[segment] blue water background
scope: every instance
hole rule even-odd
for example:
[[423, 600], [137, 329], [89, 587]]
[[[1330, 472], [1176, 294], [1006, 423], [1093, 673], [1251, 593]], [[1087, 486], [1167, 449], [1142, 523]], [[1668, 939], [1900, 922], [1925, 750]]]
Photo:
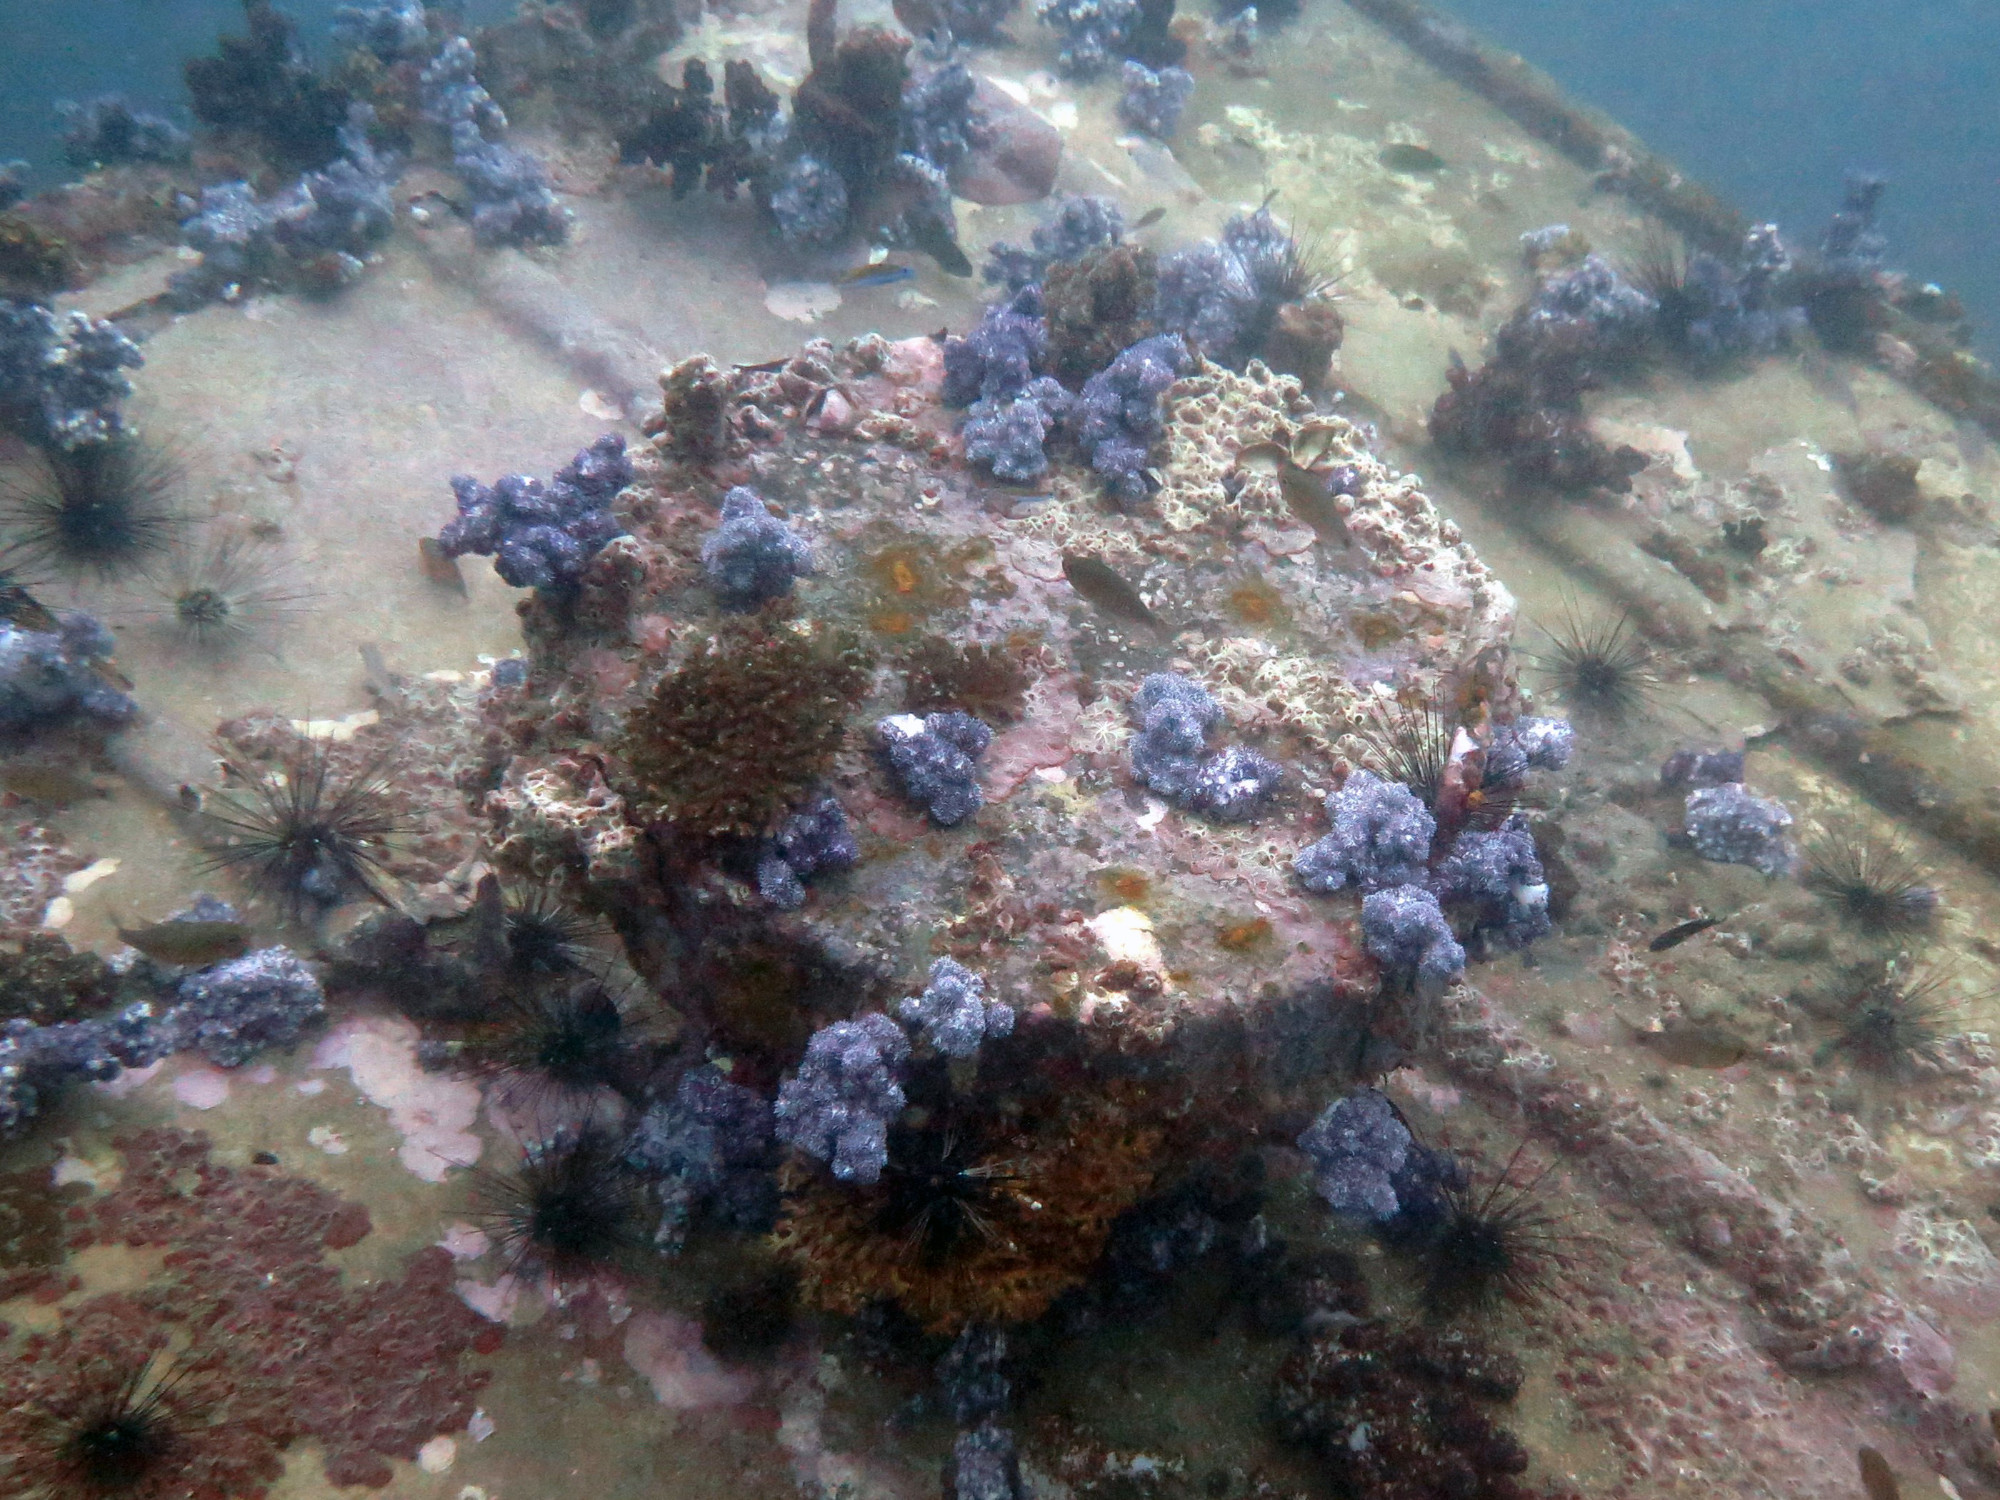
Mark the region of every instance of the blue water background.
[[1880, 171], [1892, 180], [1882, 219], [1892, 265], [1958, 292], [1973, 311], [1983, 352], [2000, 350], [2000, 6], [1990, 0], [1463, 0], [1434, 0], [1484, 36], [1525, 56], [1576, 97], [1603, 110], [1754, 218], [1777, 220], [1797, 243], [1816, 242], [1850, 170]]
[[[214, 52], [220, 35], [246, 31], [240, 0], [0, 0], [0, 161], [23, 158], [36, 168], [32, 181], [42, 187], [76, 175], [64, 163], [53, 111], [54, 101], [118, 93], [187, 127], [193, 124], [181, 70], [187, 57]], [[298, 23], [297, 35], [308, 56], [323, 64], [332, 51], [327, 32], [336, 9], [352, 0], [286, 0], [278, 8]], [[503, 18], [514, 8], [510, 0], [474, 0], [457, 11], [472, 25]]]
[[[1958, 291], [1974, 309], [1983, 348], [1993, 352], [2000, 323], [2000, 4], [1993, 0], [1572, 0], [1441, 0], [1475, 29], [1522, 54], [1758, 218], [1776, 219], [1801, 243], [1817, 238], [1849, 169], [1881, 170], [1893, 179], [1884, 217], [1892, 263]], [[181, 63], [189, 55], [212, 51], [222, 30], [242, 28], [238, 0], [0, 0], [0, 159], [26, 157], [44, 184], [65, 176], [50, 113], [54, 99], [117, 91], [187, 122]], [[327, 26], [340, 0], [289, 0], [303, 39], [323, 56]], [[510, 0], [472, 0], [468, 17], [475, 23], [505, 15]]]

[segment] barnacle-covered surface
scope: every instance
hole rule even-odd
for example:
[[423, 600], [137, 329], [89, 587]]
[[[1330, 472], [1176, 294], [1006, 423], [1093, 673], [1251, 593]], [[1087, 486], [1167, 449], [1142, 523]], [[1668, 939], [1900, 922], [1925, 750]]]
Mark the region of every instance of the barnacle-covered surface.
[[[11, 1402], [61, 1378], [79, 1339], [117, 1358], [155, 1329], [228, 1388], [192, 1458], [296, 1497], [367, 1483], [395, 1496], [933, 1494], [952, 1455], [960, 1500], [1007, 1494], [1004, 1427], [1037, 1494], [1242, 1497], [1451, 1492], [1818, 1496], [1854, 1489], [1857, 1445], [1882, 1450], [1912, 1492], [2000, 1493], [1988, 1414], [2000, 1385], [2000, 1058], [1994, 1053], [1995, 517], [2000, 461], [1978, 427], [1911, 394], [1948, 376], [1893, 323], [1840, 353], [1804, 341], [1709, 370], [1667, 357], [1620, 367], [1579, 397], [1576, 424], [1629, 487], [1575, 498], [1512, 483], [1507, 455], [1450, 456], [1426, 431], [1457, 354], [1474, 370], [1538, 283], [1596, 253], [1629, 272], [1657, 231], [1607, 170], [1577, 166], [1341, 5], [1316, 1], [1243, 53], [1228, 26], [1182, 24], [1196, 93], [1170, 144], [1124, 134], [1118, 78], [1059, 78], [1057, 36], [1022, 9], [968, 62], [1063, 137], [1056, 191], [1110, 194], [1161, 258], [1260, 203], [1319, 240], [1346, 332], [1325, 385], [1202, 362], [1168, 391], [1142, 503], [1115, 506], [1068, 449], [1033, 484], [1003, 485], [966, 462], [933, 330], [969, 331], [989, 290], [903, 251], [913, 274], [878, 286], [775, 246], [749, 193], [698, 196], [618, 154], [595, 99], [564, 96], [600, 43], [560, 6], [482, 48], [481, 66], [523, 73], [506, 109], [571, 218], [565, 246], [487, 250], [442, 202], [460, 190], [440, 158], [409, 168], [375, 259], [330, 299], [257, 292], [168, 315], [173, 165], [116, 168], [7, 220], [71, 242], [68, 304], [147, 332], [126, 418], [179, 450], [194, 515], [296, 553], [321, 598], [220, 668], [174, 656], [108, 585], [49, 592], [112, 623], [144, 720], [121, 735], [1, 747], [0, 1020], [50, 1025], [166, 991], [118, 937], [219, 889], [256, 939], [304, 953], [328, 985], [325, 1029], [228, 1069], [190, 1053], [58, 1092], [0, 1154], [0, 1301]], [[686, 1066], [768, 1102], [830, 1023], [895, 1008], [951, 957], [1016, 1017], [964, 1056], [915, 1045], [883, 1184], [856, 1186], [719, 1111], [662, 1127], [685, 1244], [550, 1291], [481, 1227], [481, 1188], [548, 1127], [459, 1058], [480, 1025], [493, 871], [608, 919], [598, 944], [622, 1003], [671, 1067], [638, 1091], [607, 1081], [587, 1103], [599, 1125], [665, 1109]], [[1651, 687], [1622, 722], [1579, 720], [1575, 757], [1518, 792], [1554, 929], [1519, 956], [1497, 934], [1434, 1004], [1381, 993], [1353, 895], [1311, 894], [1292, 866], [1398, 700], [1478, 731], [1522, 713], [1563, 714], [1548, 632], [1627, 613], [1653, 653]], [[1424, 1325], [1413, 1259], [1324, 1209], [1294, 1142], [1329, 1101], [1388, 1066], [1379, 1083], [1424, 1140], [1534, 1188], [1571, 1248], [1557, 1294], [1447, 1331]], [[382, 902], [352, 900], [309, 929], [204, 865], [210, 804], [306, 744], [390, 783]], [[1787, 872], [1703, 860], [1660, 763], [1680, 748], [1747, 750], [1746, 789], [1789, 810], [1792, 837], [1896, 838], [1941, 899], [1927, 934], [1861, 932]], [[417, 546], [451, 518], [451, 475], [549, 474], [607, 430], [623, 436], [638, 472], [573, 596], [517, 595], [476, 559], [426, 573]], [[1285, 768], [1246, 821], [1221, 821], [1134, 778], [1134, 695], [1159, 672], [1199, 685], [1219, 710], [1201, 755], [1242, 747]], [[668, 77], [749, 57], [787, 94], [809, 71], [805, 8], [715, 9], [685, 29], [645, 7]], [[983, 805], [946, 828], [883, 767], [881, 720], [960, 709], [994, 730], [970, 765]], [[756, 612], [716, 597], [702, 551], [736, 485], [811, 545], [813, 569]], [[841, 805], [856, 858], [799, 862], [802, 902], [772, 903], [758, 875], [792, 812]], [[1913, 985], [1933, 1036], [1886, 1059], [1848, 1043], [1858, 996]], [[966, 1321], [1014, 1323], [998, 1404], [932, 1372]], [[1047, 203], [957, 204], [964, 249], [1027, 241]], [[1415, 1393], [1472, 1412], [1445, 1444], [1388, 1417]], [[1324, 506], [1295, 509], [1282, 460], [1307, 472]]]

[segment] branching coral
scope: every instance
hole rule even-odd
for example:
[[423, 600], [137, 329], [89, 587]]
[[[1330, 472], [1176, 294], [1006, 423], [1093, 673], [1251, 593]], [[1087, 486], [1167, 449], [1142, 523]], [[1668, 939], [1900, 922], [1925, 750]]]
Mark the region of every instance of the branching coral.
[[655, 815], [693, 837], [756, 836], [770, 832], [780, 816], [806, 799], [824, 778], [845, 736], [847, 716], [868, 686], [873, 661], [851, 636], [829, 629], [744, 626], [730, 626], [703, 642], [658, 681], [627, 721], [621, 743], [633, 784], [633, 797]]
[[196, 117], [204, 124], [243, 132], [253, 137], [280, 169], [296, 172], [326, 167], [340, 151], [338, 132], [347, 117], [347, 95], [324, 82], [305, 62], [294, 39], [294, 24], [265, 0], [243, 0], [249, 36], [223, 36], [216, 56], [190, 59], [184, 70]]
[[1047, 367], [1064, 380], [1080, 384], [1109, 364], [1120, 351], [1154, 334], [1152, 315], [1156, 292], [1157, 262], [1152, 251], [1142, 246], [1111, 244], [1089, 250], [1078, 260], [1057, 260], [1048, 267], [1043, 285], [1047, 324]]
[[1013, 640], [1004, 645], [959, 642], [939, 637], [925, 637], [895, 664], [905, 678], [904, 705], [907, 711], [919, 714], [957, 707], [992, 725], [1008, 725], [1020, 719], [1029, 679]]

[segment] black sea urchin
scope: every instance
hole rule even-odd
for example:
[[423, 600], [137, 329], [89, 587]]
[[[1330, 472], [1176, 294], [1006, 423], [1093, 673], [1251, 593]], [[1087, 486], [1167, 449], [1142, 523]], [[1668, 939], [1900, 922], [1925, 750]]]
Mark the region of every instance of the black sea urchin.
[[1842, 919], [1873, 935], [1902, 936], [1931, 927], [1939, 906], [1939, 892], [1929, 883], [1930, 875], [1900, 838], [1882, 838], [1851, 830], [1838, 830], [1810, 842], [1805, 849], [1805, 869], [1801, 879], [1806, 888], [1831, 902]]
[[212, 655], [229, 652], [255, 639], [261, 631], [281, 624], [308, 608], [317, 595], [290, 578], [284, 560], [265, 545], [234, 531], [223, 531], [195, 542], [174, 541], [161, 560], [144, 569], [149, 596], [141, 612], [145, 619], [167, 631], [176, 642]]
[[1935, 1067], [1942, 1064], [1953, 1004], [1946, 990], [1953, 975], [1945, 969], [1919, 969], [1905, 973], [1894, 963], [1886, 965], [1850, 995], [1836, 1034], [1820, 1051], [1818, 1061], [1841, 1052], [1869, 1070], [1889, 1075], [1905, 1072], [1913, 1062]]
[[590, 968], [595, 954], [593, 944], [607, 934], [606, 923], [570, 904], [558, 886], [541, 882], [505, 892], [502, 921], [506, 968], [511, 979], [527, 982], [577, 975]]
[[1545, 1172], [1524, 1184], [1516, 1181], [1515, 1170], [1523, 1146], [1496, 1177], [1482, 1184], [1471, 1172], [1439, 1179], [1442, 1214], [1419, 1248], [1422, 1304], [1433, 1317], [1448, 1317], [1484, 1311], [1504, 1301], [1524, 1306], [1552, 1293], [1560, 1277], [1570, 1268], [1578, 1239], [1561, 1228], [1537, 1192]]
[[643, 1029], [609, 989], [593, 979], [512, 993], [500, 1002], [498, 1015], [468, 1042], [462, 1057], [473, 1070], [495, 1077], [507, 1088], [510, 1100], [534, 1118], [541, 1104], [586, 1100], [603, 1088], [632, 1093], [641, 1080], [646, 1047]]
[[388, 904], [379, 884], [388, 845], [396, 830], [382, 756], [345, 775], [335, 771], [326, 741], [304, 741], [284, 759], [281, 773], [256, 775], [245, 798], [218, 797], [208, 813], [218, 835], [206, 856], [211, 867], [238, 871], [281, 903], [293, 916], [331, 907], [356, 894]]
[[1689, 257], [1683, 242], [1662, 229], [1651, 228], [1626, 266], [1628, 279], [1657, 303], [1654, 324], [1662, 343], [1677, 351], [1687, 346], [1689, 329], [1699, 312], [1698, 300], [1689, 283]]
[[1607, 619], [1585, 619], [1573, 605], [1566, 605], [1561, 620], [1552, 628], [1544, 628], [1550, 643], [1548, 652], [1532, 658], [1566, 702], [1576, 712], [1614, 723], [1629, 718], [1648, 703], [1657, 686], [1653, 651], [1633, 626], [1629, 612]]
[[624, 1163], [619, 1141], [594, 1125], [567, 1131], [525, 1148], [519, 1169], [510, 1176], [480, 1174], [480, 1216], [499, 1244], [511, 1273], [535, 1266], [557, 1283], [574, 1283], [643, 1244], [640, 1182]]
[[933, 1127], [920, 1129], [900, 1126], [891, 1131], [888, 1158], [882, 1177], [883, 1196], [877, 1214], [877, 1228], [903, 1245], [908, 1256], [927, 1269], [937, 1270], [960, 1250], [996, 1238], [995, 1215], [1011, 1207], [1002, 1194], [1020, 1176], [1011, 1163], [982, 1160], [969, 1139], [949, 1129]]
[[182, 1388], [186, 1367], [162, 1373], [157, 1355], [127, 1370], [82, 1377], [76, 1390], [41, 1410], [34, 1450], [16, 1455], [7, 1492], [43, 1500], [106, 1500], [139, 1493], [171, 1470], [185, 1445], [189, 1428], [201, 1420], [202, 1406], [188, 1400]]
[[1370, 768], [1409, 788], [1427, 808], [1435, 808], [1456, 735], [1456, 726], [1429, 701], [1385, 703], [1377, 698], [1369, 704], [1366, 723], [1355, 731], [1355, 737], [1364, 745]]
[[74, 448], [41, 451], [26, 478], [9, 482], [0, 492], [0, 528], [6, 533], [10, 567], [29, 573], [54, 573], [73, 580], [85, 577], [106, 580], [134, 573], [161, 556], [187, 521], [175, 502], [182, 469], [171, 455], [145, 440], [130, 434]]

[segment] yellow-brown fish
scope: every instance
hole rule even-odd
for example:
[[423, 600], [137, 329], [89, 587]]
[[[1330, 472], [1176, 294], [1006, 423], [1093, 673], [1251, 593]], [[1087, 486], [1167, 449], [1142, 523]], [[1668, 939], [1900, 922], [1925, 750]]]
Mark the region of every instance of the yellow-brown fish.
[[1385, 147], [1379, 154], [1380, 162], [1392, 171], [1412, 175], [1424, 175], [1439, 172], [1446, 168], [1447, 162], [1441, 155], [1428, 148], [1414, 143], [1400, 142]]
[[1277, 472], [1281, 491], [1293, 515], [1312, 528], [1321, 540], [1331, 545], [1346, 545], [1350, 539], [1347, 527], [1333, 499], [1330, 486], [1324, 477], [1288, 459], [1279, 465]]
[[1864, 1445], [1858, 1448], [1857, 1457], [1862, 1483], [1870, 1500], [1900, 1500], [1899, 1484], [1893, 1471], [1882, 1454], [1872, 1447]]
[[427, 536], [420, 539], [418, 549], [420, 567], [426, 578], [433, 584], [451, 591], [462, 597], [467, 594], [467, 588], [456, 558], [447, 553], [437, 538]]
[[1168, 626], [1147, 604], [1137, 589], [1100, 558], [1087, 554], [1065, 552], [1062, 557], [1063, 574], [1072, 588], [1087, 601], [1107, 614], [1127, 622], [1145, 625], [1163, 638], [1171, 634]]
[[108, 791], [72, 766], [50, 761], [9, 761], [0, 766], [0, 785], [10, 792], [29, 801], [55, 806], [61, 806], [111, 795]]
[[1131, 226], [1134, 231], [1146, 229], [1160, 222], [1165, 217], [1166, 209], [1163, 204], [1149, 210]]
[[61, 630], [60, 621], [24, 588], [15, 584], [0, 585], [0, 619], [12, 623], [24, 631], [55, 633]]
[[1655, 953], [1667, 951], [1695, 936], [1719, 924], [1724, 919], [1720, 917], [1702, 917], [1685, 921], [1658, 934], [1648, 944], [1649, 951]]
[[1631, 1027], [1634, 1041], [1674, 1066], [1714, 1069], [1727, 1068], [1750, 1056], [1751, 1045], [1722, 1023], [1710, 1020], [1685, 1020], [1659, 1029]]
[[138, 928], [116, 927], [120, 939], [155, 961], [175, 966], [204, 967], [241, 956], [249, 947], [249, 932], [243, 923], [234, 921], [186, 920], [153, 923]]

